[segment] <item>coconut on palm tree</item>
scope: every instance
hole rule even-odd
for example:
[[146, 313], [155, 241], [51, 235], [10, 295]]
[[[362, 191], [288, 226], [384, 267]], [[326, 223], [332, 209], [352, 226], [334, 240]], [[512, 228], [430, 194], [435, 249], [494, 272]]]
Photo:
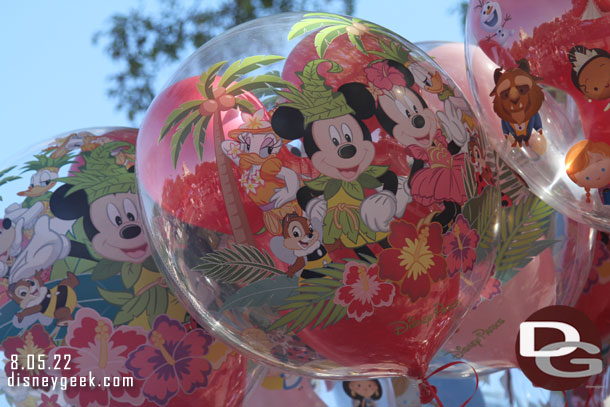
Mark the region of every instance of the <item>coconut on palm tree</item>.
[[276, 75], [264, 74], [242, 78], [247, 74], [267, 65], [282, 61], [284, 57], [272, 55], [266, 56], [259, 55], [249, 57], [236, 61], [227, 67], [220, 77], [219, 72], [227, 65], [227, 61], [222, 61], [213, 65], [199, 77], [197, 88], [202, 98], [185, 102], [169, 114], [160, 133], [159, 142], [171, 133], [171, 153], [173, 166], [176, 167], [182, 146], [192, 133], [195, 150], [200, 160], [202, 160], [205, 137], [208, 125], [213, 119], [214, 148], [221, 189], [231, 227], [236, 243], [243, 243], [254, 245], [254, 238], [240, 196], [237, 181], [233, 175], [231, 162], [222, 151], [221, 143], [226, 139], [221, 114], [234, 108], [250, 114], [255, 113], [254, 105], [245, 98], [245, 93], [260, 89], [278, 87], [283, 88], [291, 85]]

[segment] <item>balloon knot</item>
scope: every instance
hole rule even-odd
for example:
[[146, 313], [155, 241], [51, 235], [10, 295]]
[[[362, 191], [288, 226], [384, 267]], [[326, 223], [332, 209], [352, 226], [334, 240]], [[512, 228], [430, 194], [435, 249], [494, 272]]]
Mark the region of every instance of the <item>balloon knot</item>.
[[437, 397], [437, 388], [429, 383], [426, 379], [419, 384], [419, 388], [420, 400], [422, 404], [427, 404], [438, 398]]

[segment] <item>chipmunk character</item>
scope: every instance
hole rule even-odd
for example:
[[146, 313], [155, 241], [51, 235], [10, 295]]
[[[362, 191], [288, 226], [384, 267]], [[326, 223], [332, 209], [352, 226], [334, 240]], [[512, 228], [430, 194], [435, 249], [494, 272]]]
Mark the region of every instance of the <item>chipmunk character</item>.
[[309, 278], [321, 278], [325, 276], [312, 270], [314, 269], [321, 268], [332, 261], [326, 248], [321, 242], [321, 233], [313, 227], [311, 223], [307, 218], [294, 214], [287, 214], [282, 221], [282, 235], [272, 239], [271, 243], [271, 247], [274, 254], [287, 263], [291, 264], [286, 274], [291, 277], [302, 270], [301, 277], [306, 279]]
[[494, 73], [495, 88], [489, 93], [493, 98], [493, 107], [495, 112], [502, 120], [502, 129], [505, 137], [513, 136], [514, 141], [511, 147], [522, 146], [523, 142], [528, 147], [533, 130], [542, 134], [542, 120], [538, 112], [544, 100], [544, 95], [542, 89], [538, 83], [541, 79], [531, 75], [528, 62], [524, 59], [519, 61], [518, 67], [504, 71], [500, 68], [496, 69]]
[[8, 296], [18, 304], [22, 310], [15, 315], [16, 323], [14, 320], [14, 326], [21, 327], [25, 317], [37, 314], [43, 315], [50, 324], [50, 320], [55, 319], [57, 326], [66, 326], [69, 322], [73, 320], [72, 313], [77, 305], [77, 297], [74, 291], [74, 287], [78, 286], [79, 282], [78, 278], [71, 272], [67, 272], [67, 277], [56, 286], [50, 289], [45, 286], [42, 277], [42, 271], [37, 271], [33, 277], [22, 279], [15, 283], [9, 285]]

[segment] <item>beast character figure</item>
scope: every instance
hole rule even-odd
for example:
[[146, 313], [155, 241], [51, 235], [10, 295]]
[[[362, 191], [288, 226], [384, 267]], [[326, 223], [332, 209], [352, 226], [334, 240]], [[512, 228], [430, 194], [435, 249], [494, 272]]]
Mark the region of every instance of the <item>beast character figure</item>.
[[542, 134], [542, 122], [538, 112], [544, 100], [542, 89], [537, 83], [542, 79], [531, 75], [529, 65], [526, 60], [519, 60], [517, 68], [512, 68], [505, 71], [501, 68], [496, 69], [494, 73], [495, 86], [490, 95], [494, 97], [493, 102], [494, 111], [502, 120], [502, 129], [505, 137], [513, 136], [514, 141], [511, 147], [522, 147], [523, 143], [528, 147], [531, 135], [534, 130]]

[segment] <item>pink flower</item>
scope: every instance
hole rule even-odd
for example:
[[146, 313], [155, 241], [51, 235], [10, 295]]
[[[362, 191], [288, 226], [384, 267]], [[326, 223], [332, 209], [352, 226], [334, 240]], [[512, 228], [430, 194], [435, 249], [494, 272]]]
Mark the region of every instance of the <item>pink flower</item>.
[[41, 401], [42, 403], [37, 407], [62, 407], [57, 403], [59, 395], [57, 394], [51, 395], [50, 397], [43, 393], [42, 395], [41, 393]]
[[378, 266], [375, 264], [367, 267], [365, 264], [351, 261], [346, 264], [343, 279], [344, 286], [340, 287], [335, 293], [334, 299], [334, 303], [340, 305], [347, 307], [347, 313], [348, 317], [353, 318], [360, 322], [365, 318], [373, 314], [374, 308], [388, 306], [392, 303], [395, 293], [395, 288], [393, 284], [380, 281], [378, 277]]
[[[58, 359], [67, 360], [64, 355], [70, 355], [69, 369], [55, 370], [51, 372], [64, 377], [82, 377], [93, 376], [96, 384], [102, 384], [103, 377], [134, 377], [125, 366], [129, 354], [146, 341], [145, 331], [141, 328], [125, 326], [114, 327], [110, 319], [101, 317], [95, 310], [88, 308], [82, 308], [77, 313], [74, 321], [69, 324], [65, 340], [66, 346], [57, 347], [49, 354], [53, 358], [56, 354]], [[64, 394], [67, 402], [84, 407], [101, 407], [123, 405], [140, 406], [144, 401], [141, 388], [144, 383], [134, 378], [134, 385], [130, 387], [104, 387], [100, 385], [93, 387], [69, 386]]]
[[451, 230], [443, 236], [443, 253], [446, 258], [449, 276], [451, 277], [460, 271], [465, 273], [473, 269], [476, 258], [476, 251], [479, 241], [479, 236], [476, 229], [471, 229], [468, 220], [460, 213], [456, 219]]
[[391, 90], [395, 86], [406, 87], [406, 82], [403, 74], [401, 74], [399, 70], [393, 67], [390, 67], [387, 61], [382, 61], [374, 64], [369, 67], [365, 68], [365, 71], [368, 81], [373, 83], [374, 86], [380, 89], [387, 90]]
[[155, 319], [152, 330], [148, 336], [148, 342], [140, 346], [130, 354], [126, 365], [136, 378], [144, 380], [143, 393], [147, 399], [161, 405], [165, 405], [180, 391], [191, 395], [195, 390], [208, 385], [208, 377], [212, 371], [212, 366], [205, 356], [209, 351], [209, 346], [213, 340], [203, 329], [195, 329], [187, 332], [185, 328], [179, 321], [171, 319], [165, 315], [160, 315]]
[[[8, 378], [12, 375], [22, 380], [23, 377], [38, 377], [49, 376], [46, 370], [39, 370], [39, 361], [44, 360], [45, 367], [50, 364], [52, 359], [49, 359], [49, 352], [54, 348], [54, 344], [45, 328], [40, 324], [35, 324], [20, 337], [8, 337], [2, 342], [1, 347], [4, 352], [5, 358], [9, 360], [5, 365], [5, 372]], [[28, 363], [27, 361], [28, 357], [33, 358], [34, 364], [34, 369], [27, 369]], [[15, 355], [17, 358], [17, 365], [15, 369], [12, 368], [14, 364], [10, 362]], [[32, 361], [30, 358], [30, 366]], [[40, 388], [35, 386], [33, 388]]]

